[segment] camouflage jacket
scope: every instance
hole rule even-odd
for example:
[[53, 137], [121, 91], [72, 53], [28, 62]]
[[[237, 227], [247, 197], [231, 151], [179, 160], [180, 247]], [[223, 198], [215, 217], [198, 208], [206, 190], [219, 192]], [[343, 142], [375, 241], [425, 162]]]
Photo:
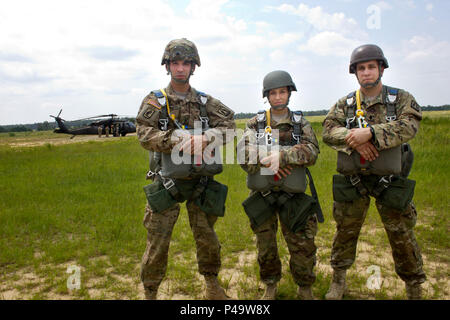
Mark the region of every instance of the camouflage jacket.
[[[276, 129], [279, 130], [279, 144], [286, 147], [280, 147], [280, 161], [279, 166], [282, 168], [288, 165], [309, 166], [314, 165], [320, 152], [318, 142], [314, 132], [309, 122], [303, 117], [301, 121], [301, 139], [299, 144], [292, 145], [292, 134], [293, 132], [292, 113], [289, 109], [289, 117], [278, 122], [271, 117], [270, 124], [272, 130]], [[260, 164], [248, 164], [249, 160], [248, 154], [251, 148], [256, 148], [256, 138], [255, 134], [257, 130], [257, 121], [256, 116], [247, 122], [243, 137], [240, 140], [238, 144], [238, 148], [245, 148], [245, 163], [241, 165], [244, 170], [250, 173], [254, 173], [260, 168]]]
[[[370, 101], [364, 97], [361, 91], [361, 107], [364, 112], [365, 119], [372, 127], [375, 133], [374, 142], [374, 146], [380, 151], [395, 147], [406, 142], [414, 137], [418, 131], [420, 122], [422, 118], [421, 109], [411, 94], [404, 90], [399, 89], [396, 105], [396, 115], [397, 117], [395, 121], [387, 122], [386, 117], [386, 106], [381, 93], [377, 97]], [[345, 138], [351, 129], [346, 129], [347, 95], [339, 100], [329, 111], [323, 123], [323, 141], [335, 150], [344, 152], [350, 155], [353, 149], [346, 145]]]
[[[169, 119], [168, 130], [164, 131], [160, 130], [159, 121], [161, 112], [166, 109], [161, 107], [154, 93], [150, 93], [144, 99], [141, 105], [136, 119], [137, 127], [137, 135], [142, 147], [152, 151], [170, 153], [173, 147], [178, 143], [178, 139], [172, 139], [172, 133], [177, 129], [173, 121]], [[170, 111], [181, 124], [185, 125], [189, 128], [194, 128], [194, 121], [200, 121], [200, 103], [199, 98], [195, 89], [191, 87], [184, 99], [177, 96], [170, 84], [164, 89], [167, 95]], [[235, 130], [234, 112], [219, 101], [211, 96], [207, 94], [206, 110], [208, 115], [210, 128], [203, 134], [222, 134], [224, 143], [226, 143], [225, 134], [227, 129]]]

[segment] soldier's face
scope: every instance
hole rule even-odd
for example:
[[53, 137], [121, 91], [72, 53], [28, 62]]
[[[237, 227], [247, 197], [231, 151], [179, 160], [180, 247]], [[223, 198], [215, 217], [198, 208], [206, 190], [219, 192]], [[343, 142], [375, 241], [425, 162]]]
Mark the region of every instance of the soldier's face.
[[[367, 86], [371, 84], [374, 84], [378, 79], [380, 75], [380, 70], [379, 66], [378, 61], [374, 60], [370, 60], [372, 61], [362, 62], [357, 64], [356, 68], [356, 72], [357, 78], [359, 82], [362, 86]], [[381, 68], [381, 74], [382, 76], [382, 72], [384, 68]]]
[[195, 69], [195, 65], [193, 66], [191, 62], [192, 61], [184, 60], [177, 60], [173, 61], [170, 61], [169, 67], [169, 71], [171, 75], [172, 80], [176, 81], [174, 82], [184, 83], [188, 82], [189, 78], [191, 74]]
[[282, 88], [271, 89], [268, 94], [268, 98], [269, 102], [272, 107], [281, 106], [283, 106], [287, 105], [289, 97], [289, 91], [287, 87], [280, 87]]

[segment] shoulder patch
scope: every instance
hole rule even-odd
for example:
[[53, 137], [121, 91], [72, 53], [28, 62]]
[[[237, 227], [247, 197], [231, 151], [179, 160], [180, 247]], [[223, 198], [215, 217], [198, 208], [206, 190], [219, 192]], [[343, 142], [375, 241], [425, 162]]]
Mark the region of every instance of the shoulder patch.
[[155, 112], [155, 110], [153, 109], [149, 109], [151, 110], [147, 110], [143, 115], [144, 118], [149, 119], [150, 119]]
[[154, 100], [150, 99], [147, 102], [147, 104], [151, 105], [159, 110], [161, 110], [161, 106]]
[[419, 104], [413, 99], [411, 102], [411, 107], [418, 112], [421, 112], [421, 108]]
[[228, 109], [228, 108], [224, 106], [220, 106], [217, 111], [217, 112], [225, 117], [226, 117], [230, 116], [231, 112], [232, 111]]

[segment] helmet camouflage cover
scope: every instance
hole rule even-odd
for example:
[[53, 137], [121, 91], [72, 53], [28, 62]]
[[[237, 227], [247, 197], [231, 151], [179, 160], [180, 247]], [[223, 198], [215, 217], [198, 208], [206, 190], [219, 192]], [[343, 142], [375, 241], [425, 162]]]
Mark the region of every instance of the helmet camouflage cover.
[[372, 44], [366, 44], [358, 47], [353, 51], [351, 56], [349, 70], [350, 73], [356, 73], [356, 64], [362, 62], [374, 60], [380, 61], [382, 65], [385, 69], [389, 67], [388, 62], [383, 53], [382, 49], [376, 45]]
[[161, 65], [167, 64], [168, 61], [173, 60], [186, 60], [194, 62], [195, 64], [199, 66], [201, 65], [200, 60], [197, 49], [194, 43], [184, 38], [181, 39], [176, 39], [169, 42], [166, 47], [163, 55]]

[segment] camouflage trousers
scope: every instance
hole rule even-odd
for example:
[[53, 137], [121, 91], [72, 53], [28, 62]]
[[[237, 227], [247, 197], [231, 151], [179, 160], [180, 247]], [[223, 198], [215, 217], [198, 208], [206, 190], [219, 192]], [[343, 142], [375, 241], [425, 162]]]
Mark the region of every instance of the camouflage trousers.
[[[395, 271], [403, 281], [413, 283], [422, 283], [427, 279], [422, 269], [423, 263], [420, 250], [413, 231], [417, 218], [417, 213], [414, 205], [412, 202], [404, 212], [397, 210], [382, 205], [376, 200], [376, 206], [380, 215], [389, 239], [395, 266]], [[365, 196], [350, 202], [334, 202], [333, 211], [333, 215], [337, 225], [337, 229], [334, 238], [331, 256], [331, 265], [334, 270], [344, 270], [349, 268], [353, 264], [355, 260], [357, 241], [370, 204], [370, 200], [369, 196]]]
[[[309, 286], [313, 284], [316, 277], [313, 271], [316, 261], [316, 254], [317, 248], [314, 242], [315, 235], [317, 234], [317, 220], [315, 216], [311, 216], [307, 222], [305, 229], [294, 233], [280, 221], [281, 230], [287, 245], [290, 255], [290, 259], [289, 263], [291, 273], [296, 284], [303, 286]], [[256, 236], [261, 281], [266, 284], [277, 283], [281, 278], [281, 263], [278, 252], [277, 241], [277, 235], [279, 215], [275, 213], [268, 220], [258, 227], [251, 225], [252, 229]]]
[[[147, 230], [147, 243], [141, 266], [141, 277], [144, 287], [154, 289], [158, 288], [166, 273], [169, 247], [173, 229], [179, 215], [180, 209], [180, 205], [177, 203], [172, 207], [160, 213], [154, 213], [147, 204], [143, 223]], [[208, 215], [200, 210], [192, 201], [187, 201], [187, 208], [189, 219], [191, 229], [193, 233], [196, 245], [198, 266], [200, 274], [205, 275], [217, 275], [221, 266], [220, 253], [220, 244], [213, 227], [217, 220], [217, 216]]]

